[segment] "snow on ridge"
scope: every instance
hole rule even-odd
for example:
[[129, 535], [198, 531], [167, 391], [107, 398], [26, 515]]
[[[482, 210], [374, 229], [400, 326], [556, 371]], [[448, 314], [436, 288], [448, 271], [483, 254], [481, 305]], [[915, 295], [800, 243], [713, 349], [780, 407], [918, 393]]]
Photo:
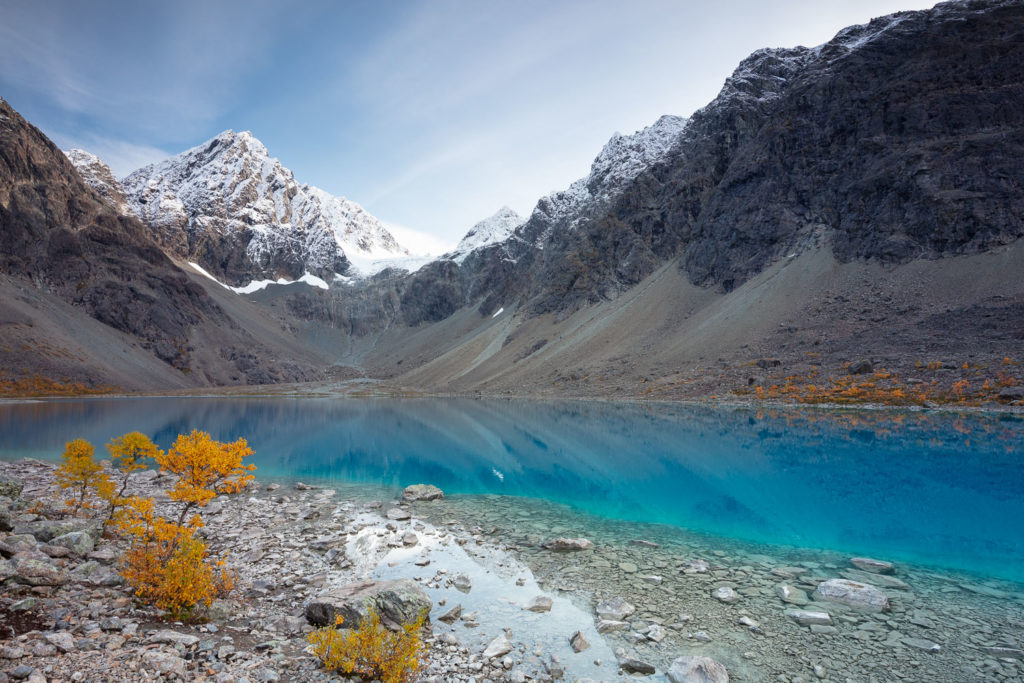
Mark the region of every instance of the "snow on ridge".
[[79, 173], [85, 183], [97, 191], [104, 200], [121, 215], [137, 216], [127, 199], [125, 191], [121, 183], [117, 180], [109, 166], [96, 155], [78, 148], [62, 151]]
[[130, 202], [141, 217], [165, 233], [165, 241], [182, 245], [179, 257], [189, 257], [187, 244], [197, 242], [200, 235], [214, 233], [226, 249], [244, 249], [251, 265], [249, 269], [254, 281], [263, 281], [258, 277], [287, 271], [297, 263], [314, 275], [330, 278], [337, 272], [346, 272], [349, 261], [365, 258], [406, 257], [408, 253], [377, 219], [358, 204], [309, 185], [300, 185], [278, 159], [270, 157], [266, 148], [250, 131], [236, 132], [228, 130], [177, 155], [135, 171], [123, 180]]
[[504, 206], [493, 215], [475, 224], [460, 241], [454, 250], [443, 256], [461, 264], [471, 252], [486, 246], [506, 241], [520, 225], [526, 222], [519, 214], [507, 206]]
[[325, 290], [330, 287], [324, 280], [308, 272], [296, 280], [288, 280], [282, 277], [275, 280], [255, 280], [241, 287], [235, 287], [223, 283], [197, 263], [191, 261], [187, 263], [201, 275], [215, 282], [225, 288], [238, 294], [249, 294], [264, 289], [270, 285], [286, 285], [302, 283]]

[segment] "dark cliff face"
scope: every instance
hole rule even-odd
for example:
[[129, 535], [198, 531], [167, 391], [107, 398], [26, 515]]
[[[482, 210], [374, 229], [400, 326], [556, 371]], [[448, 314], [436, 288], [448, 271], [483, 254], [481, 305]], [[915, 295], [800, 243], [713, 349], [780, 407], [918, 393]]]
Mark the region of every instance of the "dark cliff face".
[[[83, 310], [92, 318], [132, 337], [157, 358], [188, 374], [198, 383], [231, 381], [234, 377], [252, 382], [291, 380], [316, 376], [314, 369], [284, 359], [262, 360], [251, 368], [232, 357], [241, 348], [251, 355], [267, 352], [232, 320], [219, 305], [168, 258], [137, 218], [121, 215], [84, 182], [67, 157], [40, 131], [29, 124], [4, 101], [0, 99], [0, 271]], [[220, 360], [209, 360], [218, 352], [197, 348], [195, 330], [203, 328], [203, 338], [218, 344]]]
[[900, 13], [844, 30], [822, 47], [756, 51], [737, 68], [714, 101], [694, 115], [666, 159], [649, 167], [630, 182], [612, 188], [606, 201], [583, 204], [571, 218], [547, 210], [547, 197], [508, 241], [470, 253], [456, 273], [436, 264], [411, 277], [419, 294], [402, 298], [402, 316], [411, 325], [481, 301], [481, 314], [518, 302], [534, 314], [571, 309], [616, 296], [674, 257], [694, 284], [731, 290], [779, 259], [814, 246], [828, 246], [839, 260], [870, 259], [890, 263], [984, 251], [1024, 237], [1024, 28], [1024, 3], [1003, 0], [947, 3], [927, 11]]
[[225, 323], [223, 313], [201, 288], [190, 281], [146, 235], [146, 228], [136, 219], [118, 215], [85, 185], [67, 158], [41, 132], [29, 124], [5, 102], [0, 99], [0, 268], [7, 274], [20, 277], [74, 305], [83, 307], [93, 318], [136, 337], [160, 359], [182, 369], [189, 365], [189, 328], [204, 318]]

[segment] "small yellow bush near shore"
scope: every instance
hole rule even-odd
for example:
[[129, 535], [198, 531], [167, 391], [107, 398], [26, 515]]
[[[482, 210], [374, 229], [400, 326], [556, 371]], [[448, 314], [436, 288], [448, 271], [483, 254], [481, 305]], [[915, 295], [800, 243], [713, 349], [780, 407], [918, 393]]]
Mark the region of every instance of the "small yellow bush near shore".
[[[166, 611], [173, 619], [190, 620], [200, 618], [213, 599], [225, 595], [233, 588], [234, 577], [225, 567], [224, 560], [210, 558], [206, 544], [194, 534], [203, 524], [201, 516], [196, 513], [218, 494], [239, 492], [252, 480], [255, 466], [243, 464], [243, 459], [253, 453], [243, 438], [231, 443], [216, 442], [206, 432], [194, 431], [188, 435], [179, 435], [171, 449], [165, 452], [156, 447], [144, 434], [133, 432], [114, 439], [107, 446], [114, 467], [124, 475], [119, 486], [105, 474], [95, 458], [92, 445], [81, 439], [68, 443], [57, 477], [60, 488], [71, 489], [75, 496], [65, 503], [75, 513], [94, 506], [89, 502], [92, 494], [107, 504], [103, 530], [110, 524], [130, 543], [121, 560], [121, 573], [139, 601]], [[131, 472], [144, 468], [146, 459], [154, 459], [162, 472], [174, 475], [174, 485], [166, 491], [170, 499], [182, 505], [174, 522], [156, 515], [153, 498], [125, 495]]]
[[356, 629], [342, 629], [343, 618], [338, 615], [335, 625], [318, 629], [307, 636], [314, 654], [319, 658], [325, 669], [340, 672], [347, 676], [356, 675], [365, 680], [378, 680], [384, 683], [413, 683], [420, 668], [420, 658], [426, 648], [420, 638], [425, 614], [412, 623], [403, 624], [400, 630], [392, 631], [382, 625], [377, 610], [371, 607], [369, 613]]

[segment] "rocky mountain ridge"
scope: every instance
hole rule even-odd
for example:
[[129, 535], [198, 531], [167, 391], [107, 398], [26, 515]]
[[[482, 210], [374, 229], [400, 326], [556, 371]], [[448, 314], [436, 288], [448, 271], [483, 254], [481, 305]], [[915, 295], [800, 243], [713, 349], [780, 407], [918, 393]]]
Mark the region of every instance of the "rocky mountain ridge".
[[318, 188], [297, 183], [291, 171], [270, 155], [264, 145], [249, 132], [228, 131], [198, 146], [163, 161], [135, 171], [123, 180], [128, 200], [137, 214], [152, 227], [161, 244], [179, 259], [195, 263], [228, 285], [243, 286], [255, 280], [297, 279], [308, 272], [330, 282], [337, 276], [353, 274], [359, 269], [352, 264], [380, 258], [408, 256], [408, 251], [397, 243], [382, 223], [353, 201], [333, 196]]

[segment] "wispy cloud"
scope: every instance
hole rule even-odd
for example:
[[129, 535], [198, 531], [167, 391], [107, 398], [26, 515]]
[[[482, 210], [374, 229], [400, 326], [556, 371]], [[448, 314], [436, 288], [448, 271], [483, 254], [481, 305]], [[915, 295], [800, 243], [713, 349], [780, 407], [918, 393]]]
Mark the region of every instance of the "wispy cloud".
[[47, 135], [63, 150], [78, 148], [94, 154], [110, 167], [116, 177], [123, 178], [135, 170], [172, 155], [166, 151], [152, 146], [134, 144], [126, 141], [113, 139], [95, 135], [74, 136], [58, 132], [52, 132]]

